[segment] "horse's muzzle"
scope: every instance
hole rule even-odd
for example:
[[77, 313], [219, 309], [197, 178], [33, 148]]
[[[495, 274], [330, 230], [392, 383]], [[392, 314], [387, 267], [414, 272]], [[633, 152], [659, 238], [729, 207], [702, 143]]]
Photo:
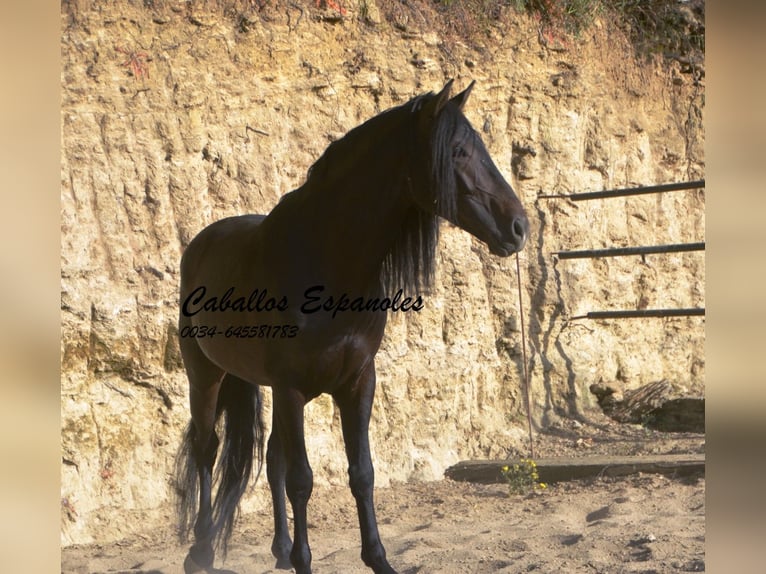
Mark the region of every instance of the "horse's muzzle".
[[502, 240], [488, 246], [491, 253], [498, 256], [506, 257], [522, 250], [526, 243], [529, 235], [529, 223], [527, 217], [522, 215], [514, 218], [509, 228], [505, 234]]

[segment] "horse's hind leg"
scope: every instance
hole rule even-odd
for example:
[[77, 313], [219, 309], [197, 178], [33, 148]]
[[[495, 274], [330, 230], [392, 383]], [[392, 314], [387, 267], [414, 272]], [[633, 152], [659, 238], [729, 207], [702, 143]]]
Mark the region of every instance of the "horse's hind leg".
[[349, 464], [348, 472], [350, 488], [356, 502], [362, 541], [361, 557], [365, 564], [377, 574], [396, 574], [395, 570], [388, 563], [385, 550], [379, 536], [373, 501], [374, 471], [370, 453], [368, 432], [376, 381], [374, 365], [372, 361], [355, 384], [347, 385], [333, 396], [340, 410], [344, 440]]
[[271, 550], [277, 561], [275, 568], [287, 570], [291, 569], [290, 555], [292, 544], [289, 533], [286, 511], [285, 488], [285, 480], [286, 472], [285, 457], [277, 428], [276, 410], [273, 410], [273, 418], [272, 431], [268, 442], [267, 455], [267, 476], [272, 496], [275, 530]]
[[305, 445], [303, 413], [306, 402], [305, 396], [295, 389], [284, 389], [272, 387], [274, 402], [274, 431], [279, 433], [278, 439], [281, 444], [285, 462], [285, 489], [293, 510], [294, 522], [294, 540], [290, 554], [290, 561], [295, 569], [296, 574], [311, 574], [311, 554], [308, 542], [307, 523], [307, 505], [313, 489], [313, 475], [307, 456]]
[[215, 534], [212, 512], [211, 496], [213, 467], [215, 462], [218, 445], [218, 438], [215, 432], [216, 410], [219, 391], [225, 372], [209, 361], [204, 355], [194, 339], [190, 338], [181, 338], [181, 349], [189, 380], [190, 390], [190, 407], [192, 423], [192, 436], [191, 453], [197, 468], [199, 489], [199, 501], [198, 512], [194, 527], [194, 541], [184, 562], [185, 574], [190, 574], [211, 569], [214, 561], [213, 539]]

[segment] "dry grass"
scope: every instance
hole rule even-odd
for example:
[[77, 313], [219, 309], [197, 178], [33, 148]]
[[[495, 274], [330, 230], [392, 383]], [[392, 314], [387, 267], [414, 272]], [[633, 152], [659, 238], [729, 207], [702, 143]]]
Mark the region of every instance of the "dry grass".
[[[331, 11], [337, 15], [336, 22], [342, 19], [357, 19], [367, 24], [371, 3], [375, 3], [387, 24], [404, 31], [417, 32], [427, 30], [435, 30], [448, 44], [458, 40], [472, 45], [487, 36], [493, 27], [504, 27], [508, 22], [521, 17], [530, 17], [538, 23], [541, 38], [555, 37], [568, 44], [589, 29], [597, 19], [614, 23], [626, 32], [639, 56], [660, 55], [674, 59], [704, 61], [705, 13], [705, 0], [691, 0], [682, 3], [674, 0], [199, 0], [192, 2], [177, 0], [126, 0], [130, 4], [139, 5], [151, 12], [154, 18], [162, 18], [174, 13], [192, 18], [192, 12], [209, 11], [218, 13], [230, 20], [241, 31], [246, 32], [241, 23], [257, 20], [271, 21], [288, 17], [289, 12], [300, 11], [302, 17]], [[62, 0], [62, 11], [75, 17], [78, 11], [90, 9], [98, 10], [105, 0]]]

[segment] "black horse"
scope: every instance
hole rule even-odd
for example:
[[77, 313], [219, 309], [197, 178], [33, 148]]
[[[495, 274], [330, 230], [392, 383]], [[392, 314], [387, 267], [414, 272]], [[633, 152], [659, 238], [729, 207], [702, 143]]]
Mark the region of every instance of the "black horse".
[[[185, 572], [213, 571], [214, 545], [226, 550], [240, 499], [248, 484], [256, 455], [258, 474], [264, 461], [260, 385], [270, 386], [273, 394], [273, 424], [266, 455], [268, 480], [273, 500], [275, 531], [272, 547], [279, 568], [294, 568], [298, 574], [311, 573], [306, 510], [313, 482], [304, 440], [304, 405], [322, 393], [330, 393], [340, 411], [347, 458], [350, 488], [356, 501], [361, 533], [361, 558], [375, 573], [394, 573], [379, 537], [373, 502], [374, 473], [367, 436], [376, 382], [374, 360], [384, 333], [388, 310], [417, 312], [425, 303], [418, 293], [432, 282], [440, 216], [481, 239], [493, 254], [504, 257], [523, 249], [530, 227], [521, 203], [494, 164], [480, 138], [461, 112], [473, 85], [450, 99], [451, 81], [438, 94], [426, 93], [376, 116], [331, 145], [309, 171], [305, 185], [285, 195], [270, 214], [231, 217], [212, 224], [199, 233], [188, 246], [181, 261], [179, 343], [190, 385], [191, 420], [179, 455], [180, 531], [184, 540], [193, 526], [194, 540], [184, 564]], [[215, 428], [221, 413], [226, 413], [223, 446], [214, 481], [214, 466], [219, 444]], [[285, 491], [294, 512], [294, 539], [290, 539], [286, 514]], [[213, 482], [218, 492], [212, 500]]]

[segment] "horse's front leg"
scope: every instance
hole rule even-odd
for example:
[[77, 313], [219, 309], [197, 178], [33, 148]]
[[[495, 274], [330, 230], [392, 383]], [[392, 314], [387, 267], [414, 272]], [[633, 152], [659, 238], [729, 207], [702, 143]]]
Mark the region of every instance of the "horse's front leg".
[[313, 475], [306, 452], [304, 433], [304, 408], [306, 400], [303, 394], [294, 389], [281, 389], [273, 388], [275, 430], [279, 433], [278, 439], [282, 446], [285, 464], [285, 491], [293, 509], [294, 523], [294, 539], [290, 556], [290, 561], [295, 569], [296, 574], [311, 574], [311, 553], [308, 541], [307, 526], [307, 505], [313, 489]]
[[362, 542], [361, 558], [376, 574], [397, 574], [389, 564], [379, 535], [373, 502], [374, 472], [370, 453], [368, 432], [376, 381], [374, 364], [371, 362], [355, 384], [348, 385], [334, 395], [341, 414], [342, 428], [349, 465], [348, 471], [350, 488], [356, 502], [360, 526]]

